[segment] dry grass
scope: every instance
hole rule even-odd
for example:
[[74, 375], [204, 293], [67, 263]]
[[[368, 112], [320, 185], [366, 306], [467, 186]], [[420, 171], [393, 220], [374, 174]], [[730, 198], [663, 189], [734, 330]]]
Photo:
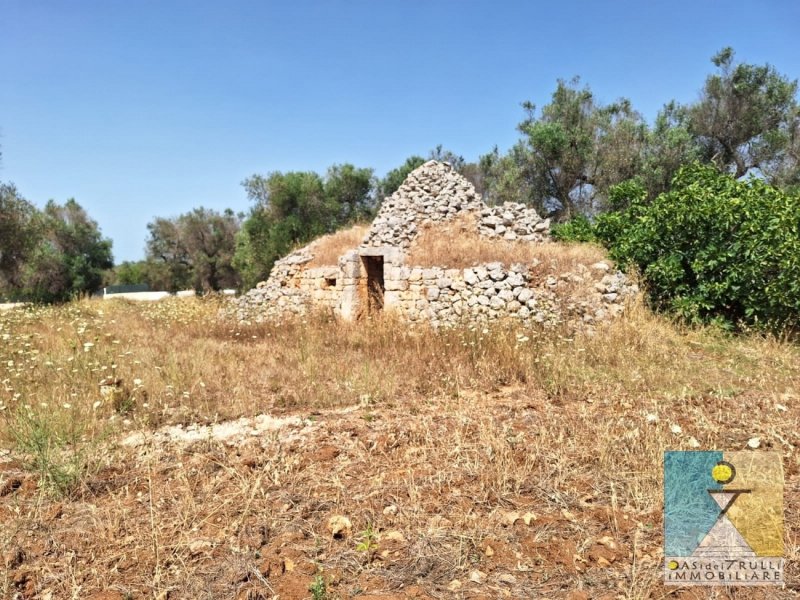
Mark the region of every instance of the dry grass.
[[474, 215], [466, 215], [450, 222], [431, 225], [422, 230], [411, 246], [406, 264], [425, 267], [440, 266], [450, 268], [466, 268], [487, 262], [502, 262], [507, 266], [514, 263], [528, 264], [537, 261], [560, 273], [576, 270], [578, 263], [587, 266], [606, 258], [603, 249], [598, 246], [583, 244], [574, 244], [550, 243], [546, 244], [486, 238], [478, 234]]
[[315, 243], [313, 260], [308, 265], [309, 267], [330, 266], [334, 266], [338, 264], [339, 257], [349, 250], [355, 249], [361, 244], [369, 229], [370, 224], [358, 224], [346, 229], [344, 229], [317, 239]]
[[[579, 588], [591, 598], [664, 598], [671, 592], [659, 582], [661, 535], [661, 462], [664, 449], [691, 449], [693, 437], [703, 448], [742, 449], [750, 437], [760, 436], [764, 448], [782, 453], [786, 475], [787, 580], [796, 586], [800, 497], [799, 356], [797, 346], [762, 337], [731, 338], [710, 329], [687, 330], [634, 305], [625, 317], [590, 335], [567, 336], [566, 331], [520, 330], [511, 325], [444, 331], [403, 328], [389, 318], [346, 325], [315, 316], [281, 325], [241, 326], [218, 320], [215, 302], [192, 299], [151, 304], [83, 302], [61, 307], [0, 314], [1, 446], [11, 449], [10, 462], [0, 462], [0, 550], [6, 569], [0, 577], [0, 597], [83, 598], [103, 589], [112, 598], [310, 598], [309, 585], [321, 576], [331, 598], [358, 598], [369, 592], [385, 598], [565, 598]], [[175, 423], [210, 422], [263, 412], [301, 415], [305, 423], [229, 445], [206, 439], [190, 445], [148, 442], [136, 448], [115, 446], [121, 433]], [[20, 438], [22, 417], [30, 418], [58, 448], [47, 457], [55, 467], [78, 455], [84, 465], [63, 498], [56, 498]], [[683, 591], [679, 598], [791, 598], [791, 589]], [[326, 524], [337, 513], [351, 519], [353, 529], [341, 539], [332, 538]], [[120, 396], [102, 398], [97, 383], [110, 373], [123, 380]], [[377, 533], [373, 551], [358, 550], [369, 529]], [[596, 540], [611, 536], [618, 547], [611, 551]], [[536, 515], [527, 524], [512, 513]]]

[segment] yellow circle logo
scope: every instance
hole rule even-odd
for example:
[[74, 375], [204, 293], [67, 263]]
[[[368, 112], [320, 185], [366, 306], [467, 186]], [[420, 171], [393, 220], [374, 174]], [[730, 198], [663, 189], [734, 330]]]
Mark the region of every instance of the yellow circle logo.
[[711, 476], [718, 484], [729, 484], [735, 477], [736, 472], [734, 467], [731, 463], [724, 461], [719, 461], [712, 469]]
[[668, 568], [671, 570], [676, 570], [678, 567], [679, 566], [677, 561], [673, 560], [668, 563]]

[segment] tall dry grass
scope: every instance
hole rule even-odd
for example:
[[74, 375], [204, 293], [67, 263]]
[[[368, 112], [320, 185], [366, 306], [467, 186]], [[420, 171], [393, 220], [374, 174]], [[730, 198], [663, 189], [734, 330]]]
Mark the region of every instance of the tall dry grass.
[[[624, 317], [588, 333], [572, 334], [566, 329], [523, 329], [516, 323], [435, 331], [394, 322], [390, 317], [344, 324], [319, 314], [279, 324], [241, 325], [217, 317], [218, 301], [185, 299], [138, 305], [122, 301], [84, 301], [64, 306], [0, 314], [0, 411], [6, 415], [22, 408], [56, 417], [78, 415], [90, 436], [112, 427], [135, 427], [194, 421], [208, 422], [266, 411], [300, 410], [354, 404], [366, 395], [377, 401], [401, 402], [420, 395], [456, 394], [465, 389], [487, 391], [514, 384], [554, 399], [581, 400], [613, 397], [620, 400], [645, 397], [664, 402], [755, 392], [775, 396], [792, 391], [797, 386], [797, 347], [758, 335], [732, 339], [713, 329], [685, 329], [634, 304]], [[106, 379], [119, 380], [117, 393], [104, 395], [99, 385]]]
[[412, 243], [406, 263], [411, 265], [424, 267], [439, 266], [450, 268], [466, 268], [487, 262], [502, 262], [507, 266], [514, 263], [541, 263], [543, 267], [559, 273], [574, 271], [579, 264], [590, 265], [606, 258], [602, 247], [586, 244], [539, 243], [486, 238], [478, 234], [474, 215], [467, 215], [443, 224], [433, 224], [423, 229]]
[[350, 227], [318, 238], [314, 243], [313, 259], [308, 264], [309, 267], [329, 266], [334, 266], [338, 264], [338, 258], [348, 251], [356, 248], [361, 244], [369, 229], [369, 224], [357, 224]]

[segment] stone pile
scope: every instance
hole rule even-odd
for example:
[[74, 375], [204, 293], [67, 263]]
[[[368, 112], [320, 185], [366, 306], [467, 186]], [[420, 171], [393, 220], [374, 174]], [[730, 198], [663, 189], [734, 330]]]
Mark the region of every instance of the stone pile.
[[418, 168], [412, 171], [395, 193], [385, 200], [362, 245], [374, 247], [389, 246], [407, 249], [417, 234], [420, 228], [434, 223], [447, 221], [467, 211], [481, 212], [486, 207], [470, 182], [458, 174], [449, 164], [435, 161], [429, 161]]
[[521, 203], [506, 202], [502, 206], [486, 207], [481, 210], [477, 225], [479, 235], [490, 238], [500, 238], [510, 241], [545, 242], [549, 240], [550, 219], [542, 219], [535, 210]]

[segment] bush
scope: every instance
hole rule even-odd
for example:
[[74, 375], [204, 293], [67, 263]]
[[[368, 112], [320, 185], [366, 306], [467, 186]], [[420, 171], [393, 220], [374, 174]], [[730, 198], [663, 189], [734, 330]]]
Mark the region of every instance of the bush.
[[643, 276], [652, 302], [657, 308], [672, 310], [692, 322], [721, 320], [730, 325], [750, 325], [775, 329], [797, 326], [800, 307], [800, 197], [790, 195], [755, 178], [742, 182], [709, 166], [694, 164], [681, 169], [673, 180], [671, 189], [646, 206], [643, 201], [633, 201], [625, 211], [602, 216], [596, 227], [597, 236], [611, 249], [611, 256], [623, 266], [637, 266]]
[[597, 240], [592, 223], [586, 216], [579, 214], [574, 217], [570, 220], [564, 223], [558, 223], [551, 226], [551, 235], [554, 240], [565, 242], [582, 242], [587, 243], [596, 242]]

